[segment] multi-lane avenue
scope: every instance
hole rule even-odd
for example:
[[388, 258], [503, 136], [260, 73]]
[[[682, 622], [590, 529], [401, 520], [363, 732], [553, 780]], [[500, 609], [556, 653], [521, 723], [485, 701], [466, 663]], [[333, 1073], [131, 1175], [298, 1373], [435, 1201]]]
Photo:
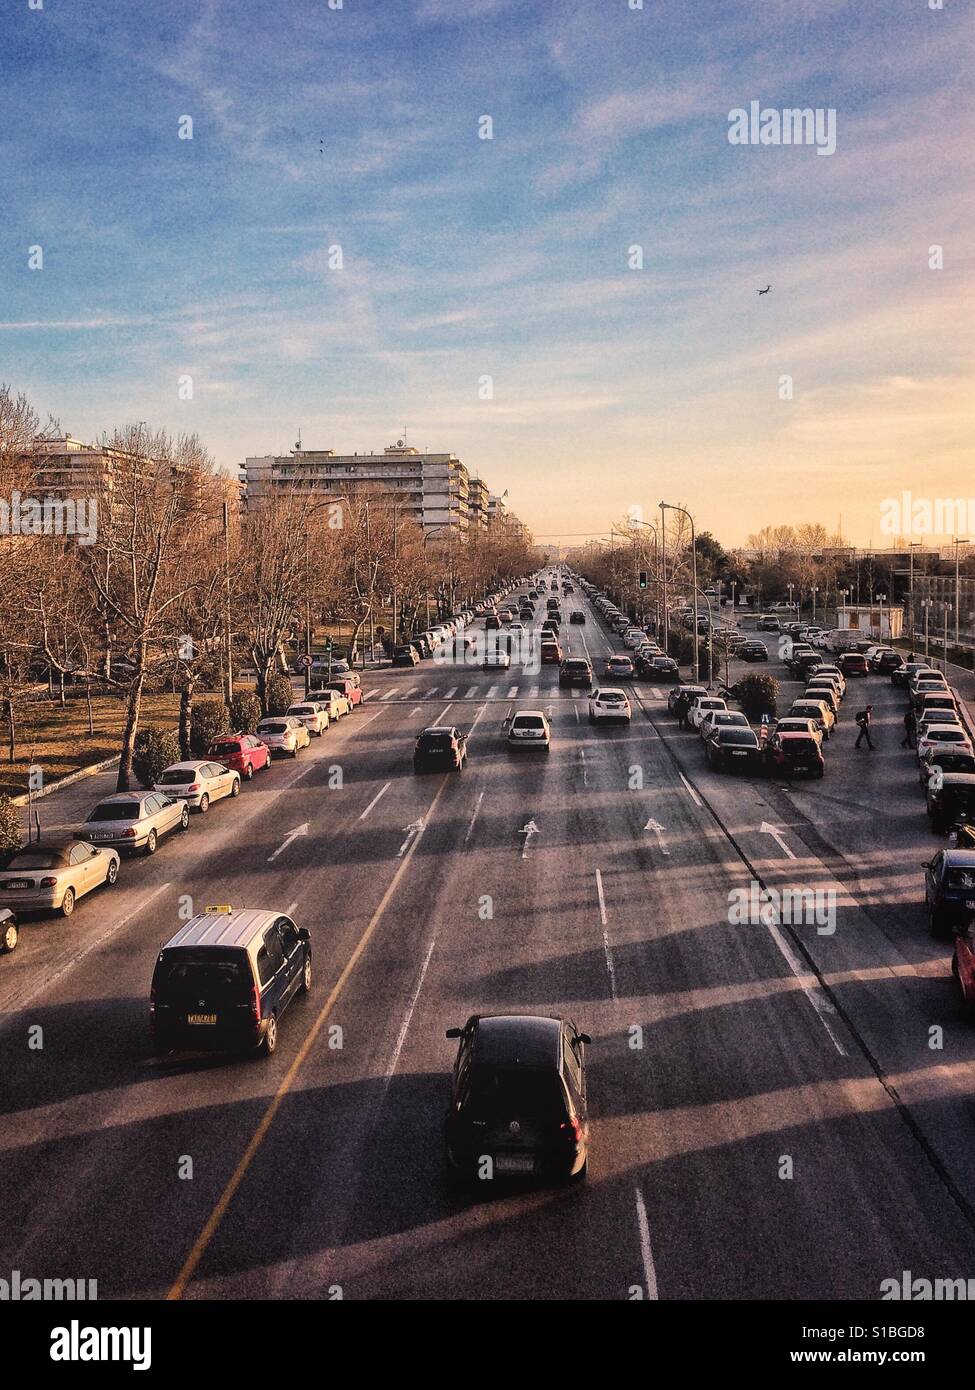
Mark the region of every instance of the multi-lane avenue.
[[[411, 670], [380, 669], [365, 677], [366, 701], [293, 762], [278, 763], [146, 860], [125, 864], [117, 886], [90, 895], [72, 917], [27, 924], [18, 951], [0, 963], [0, 1100], [6, 1191], [0, 1222], [0, 1265], [97, 1280], [100, 1297], [393, 1298], [877, 1298], [884, 1278], [967, 1276], [975, 1267], [975, 1179], [968, 1159], [975, 1042], [949, 987], [950, 948], [926, 934], [920, 866], [937, 845], [926, 824], [913, 754], [900, 748], [902, 699], [885, 678], [869, 677], [878, 751], [853, 750], [852, 695], [827, 748], [827, 777], [807, 784], [725, 776], [706, 770], [700, 740], [667, 713], [666, 689], [631, 682], [632, 723], [591, 727], [585, 690], [559, 689], [557, 666], [489, 672], [428, 661]], [[452, 1189], [444, 1180], [442, 1132], [454, 1047], [443, 1034], [473, 1013], [508, 1010], [566, 1015], [588, 1034], [592, 1132], [588, 1182], [574, 1187]], [[151, 1056], [146, 1002], [155, 955], [187, 911], [218, 903], [285, 910], [312, 934], [313, 990], [285, 1015], [275, 1055], [251, 1060]], [[759, 877], [766, 885], [807, 885], [835, 895], [835, 931], [731, 921], [730, 896]], [[413, 775], [414, 734], [432, 723], [468, 729], [469, 761], [461, 773]], [[554, 735], [549, 757], [509, 753], [501, 724], [517, 708], [545, 709]], [[585, 609], [587, 623], [561, 629], [568, 654], [590, 656], [598, 676], [615, 640], [578, 592], [566, 606]]]

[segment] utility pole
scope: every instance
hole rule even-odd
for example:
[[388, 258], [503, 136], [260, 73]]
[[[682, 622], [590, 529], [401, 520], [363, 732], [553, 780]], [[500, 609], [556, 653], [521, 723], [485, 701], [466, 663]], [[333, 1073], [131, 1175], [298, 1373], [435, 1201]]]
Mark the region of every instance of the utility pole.
[[660, 546], [660, 555], [663, 595], [663, 621], [664, 641], [663, 650], [665, 655], [669, 655], [669, 612], [667, 582], [667, 570], [665, 524], [665, 504], [661, 501], [660, 506], [661, 519], [660, 534], [661, 539]]
[[225, 571], [224, 632], [225, 677], [225, 703], [229, 710], [233, 697], [233, 681], [231, 627], [231, 590], [230, 567], [229, 526], [229, 502], [225, 499], [222, 507]]
[[960, 547], [969, 544], [968, 540], [956, 538], [954, 539], [955, 553], [955, 601], [954, 605], [955, 617], [955, 646], [959, 647], [960, 629]]

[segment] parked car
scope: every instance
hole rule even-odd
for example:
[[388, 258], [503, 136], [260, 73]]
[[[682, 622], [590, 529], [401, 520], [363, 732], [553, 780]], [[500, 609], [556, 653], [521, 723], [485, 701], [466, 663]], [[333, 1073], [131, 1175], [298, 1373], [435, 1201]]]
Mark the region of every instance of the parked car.
[[70, 917], [78, 899], [103, 884], [114, 885], [118, 877], [120, 857], [115, 849], [95, 846], [86, 840], [76, 838], [67, 840], [53, 839], [43, 840], [23, 848], [6, 857], [0, 873], [0, 908], [9, 908], [15, 915], [15, 926], [19, 915], [25, 912], [41, 912], [60, 911], [64, 917]]
[[730, 727], [749, 728], [750, 724], [746, 716], [742, 713], [725, 709], [710, 709], [705, 712], [698, 726], [698, 731], [703, 742], [713, 729], [719, 727]]
[[903, 664], [903, 657], [895, 649], [888, 647], [879, 647], [871, 658], [870, 663], [873, 671], [880, 674], [890, 674]]
[[638, 656], [637, 665], [637, 674], [642, 677], [653, 681], [670, 683], [680, 681], [680, 672], [678, 664], [675, 659], [657, 654], [646, 656]]
[[222, 735], [211, 744], [207, 753], [208, 758], [236, 771], [246, 780], [250, 780], [256, 771], [268, 768], [271, 760], [270, 751], [265, 743], [254, 735], [240, 734]]
[[957, 821], [966, 820], [975, 823], [975, 775], [968, 773], [944, 773], [934, 778], [929, 778], [926, 787], [926, 807], [932, 828], [937, 833], [946, 833]]
[[344, 677], [334, 679], [323, 684], [320, 688], [310, 691], [308, 698], [323, 703], [327, 703], [329, 692], [334, 692], [348, 700], [353, 711], [363, 702], [363, 691], [357, 678]]
[[714, 769], [755, 773], [762, 768], [763, 752], [757, 736], [751, 728], [734, 725], [712, 725], [705, 739], [705, 753], [708, 766]]
[[925, 871], [925, 902], [931, 934], [939, 937], [948, 935], [955, 926], [967, 922], [975, 913], [975, 851], [958, 849], [939, 850], [923, 867]]
[[414, 746], [413, 765], [415, 773], [440, 770], [462, 770], [467, 760], [467, 734], [455, 726], [433, 726], [420, 731]]
[[853, 651], [845, 651], [838, 656], [838, 663], [843, 674], [846, 678], [855, 677], [867, 677], [870, 673], [870, 666], [865, 654]]
[[937, 751], [973, 753], [973, 748], [970, 739], [960, 724], [927, 724], [923, 732], [919, 732], [917, 743], [917, 755], [919, 759], [928, 758]]
[[189, 823], [189, 809], [185, 802], [174, 797], [170, 792], [154, 790], [150, 791], [114, 793], [99, 800], [89, 813], [78, 836], [83, 842], [101, 845], [111, 845], [127, 852], [143, 851], [147, 856], [155, 853], [159, 839], [173, 830], [187, 830]]
[[698, 696], [706, 696], [708, 692], [705, 686], [698, 684], [678, 684], [668, 694], [668, 711], [673, 714], [678, 699], [684, 694], [690, 700]]
[[182, 801], [190, 808], [205, 814], [212, 803], [226, 797], [238, 797], [240, 790], [240, 774], [220, 763], [210, 761], [192, 760], [172, 765], [163, 771], [154, 787], [155, 791]]
[[16, 948], [19, 938], [19, 932], [16, 915], [8, 908], [0, 908], [0, 953], [10, 953]]
[[308, 730], [301, 721], [292, 716], [270, 716], [261, 720], [257, 729], [257, 734], [266, 744], [272, 754], [278, 753], [296, 758], [300, 749], [310, 746], [310, 736]]
[[292, 704], [287, 711], [287, 716], [299, 719], [308, 730], [309, 734], [319, 737], [329, 728], [330, 720], [328, 710], [322, 705], [309, 699], [303, 702]]
[[822, 736], [818, 729], [812, 727], [811, 721], [807, 721], [810, 727], [808, 732], [781, 727], [781, 723], [792, 723], [798, 721], [782, 721], [769, 740], [766, 754], [768, 763], [776, 775], [785, 776], [803, 774], [817, 778], [824, 777], [825, 761], [822, 751]]
[[412, 668], [419, 664], [420, 658], [415, 647], [411, 644], [394, 647], [391, 663], [392, 667], [407, 667]]
[[812, 719], [820, 729], [825, 739], [829, 739], [835, 723], [835, 717], [829, 706], [821, 699], [801, 698], [794, 701], [789, 711], [792, 716]]
[[922, 759], [919, 762], [919, 778], [922, 790], [926, 790], [928, 782], [932, 777], [937, 778], [950, 772], [975, 773], [975, 755], [967, 752], [951, 752], [943, 750]]
[[210, 907], [180, 928], [157, 955], [150, 988], [149, 1017], [153, 1052], [159, 1055], [175, 1050], [240, 1051], [260, 1050], [268, 1057], [276, 1051], [280, 1019], [295, 997], [309, 992], [312, 982], [311, 944], [308, 929], [298, 927], [290, 917], [275, 910]]
[[727, 711], [728, 706], [725, 700], [712, 694], [707, 693], [694, 697], [689, 707], [688, 714], [688, 722], [694, 729], [699, 729], [702, 718], [709, 711], [714, 711], [718, 710]]
[[589, 1137], [585, 1050], [592, 1041], [567, 1018], [510, 1015], [473, 1015], [462, 1028], [448, 1028], [446, 1038], [458, 1041], [445, 1128], [445, 1147], [448, 1172], [464, 1178], [539, 1178], [557, 1181], [584, 1180], [587, 1169]]

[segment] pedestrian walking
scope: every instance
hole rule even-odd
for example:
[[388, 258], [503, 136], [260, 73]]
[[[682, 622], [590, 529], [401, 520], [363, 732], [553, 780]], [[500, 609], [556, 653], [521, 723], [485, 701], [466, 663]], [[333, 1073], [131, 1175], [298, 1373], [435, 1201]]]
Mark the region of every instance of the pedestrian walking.
[[675, 702], [675, 711], [677, 715], [678, 728], [683, 729], [687, 727], [687, 720], [689, 705], [689, 700], [687, 695], [682, 692]]
[[855, 744], [855, 748], [859, 749], [864, 738], [868, 747], [872, 752], [875, 747], [870, 736], [870, 727], [872, 720], [872, 705], [869, 705], [855, 715], [855, 721], [859, 729], [858, 735]]
[[916, 747], [917, 719], [913, 710], [909, 707], [904, 716], [904, 721], [905, 735], [900, 747], [912, 749]]

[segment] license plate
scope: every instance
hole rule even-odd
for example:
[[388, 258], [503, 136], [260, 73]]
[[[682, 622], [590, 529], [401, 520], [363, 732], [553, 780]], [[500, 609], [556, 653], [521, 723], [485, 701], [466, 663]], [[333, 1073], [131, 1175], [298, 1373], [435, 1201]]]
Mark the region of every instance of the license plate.
[[733, 752], [733, 756], [738, 757], [747, 757], [747, 752], [743, 750], [737, 750]]
[[214, 1013], [195, 1013], [187, 1015], [187, 1025], [197, 1025], [214, 1026], [217, 1022], [217, 1015]]
[[501, 1172], [530, 1173], [534, 1171], [535, 1163], [534, 1158], [527, 1156], [510, 1156], [498, 1155], [495, 1159], [495, 1170]]
[[28, 889], [34, 886], [31, 881], [23, 879], [13, 879], [6, 882], [5, 887], [9, 889]]
[[111, 838], [111, 832], [94, 832], [90, 837], [92, 841], [103, 841]]

